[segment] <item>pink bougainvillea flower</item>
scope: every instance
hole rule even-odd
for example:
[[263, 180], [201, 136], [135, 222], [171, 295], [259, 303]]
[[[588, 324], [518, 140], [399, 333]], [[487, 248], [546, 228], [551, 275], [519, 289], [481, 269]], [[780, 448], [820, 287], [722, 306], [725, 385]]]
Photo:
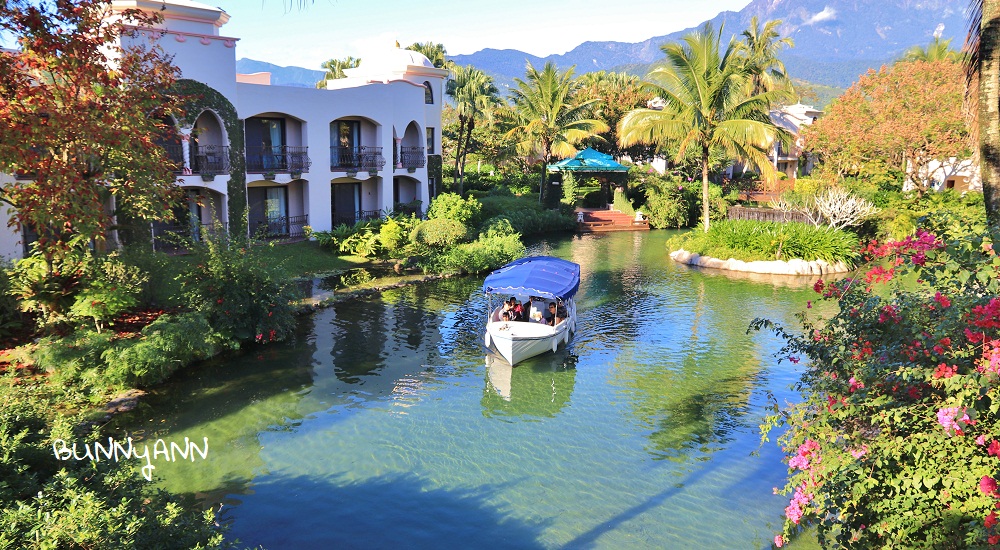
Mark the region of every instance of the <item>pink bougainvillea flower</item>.
[[944, 308], [950, 307], [951, 303], [950, 299], [944, 295], [940, 292], [936, 292], [934, 297], [934, 301], [941, 305]]
[[825, 286], [824, 282], [820, 279], [819, 278], [815, 284], [814, 284], [813, 288], [816, 293], [823, 293], [824, 288]]
[[985, 435], [979, 435], [975, 440], [976, 444], [981, 446], [985, 445]]
[[984, 522], [984, 526], [988, 529], [993, 527], [997, 525], [998, 521], [997, 515], [995, 511], [991, 511], [991, 513], [985, 517]]
[[969, 423], [971, 419], [965, 412], [964, 408], [951, 407], [953, 408], [941, 408], [937, 413], [937, 421], [944, 427], [946, 431], [955, 431], [957, 435], [961, 435], [960, 431], [961, 427], [957, 422]]
[[852, 376], [849, 380], [849, 391], [852, 393], [859, 389], [863, 389], [865, 387], [863, 382], [859, 382]]
[[940, 363], [932, 376], [936, 379], [940, 379], [942, 378], [946, 379], [957, 374], [957, 366], [950, 366], [944, 363]]
[[991, 496], [995, 494], [998, 488], [997, 483], [992, 477], [988, 476], [983, 476], [979, 483], [979, 488], [981, 492], [987, 495]]
[[992, 440], [987, 449], [989, 456], [1000, 456], [1000, 441]]
[[865, 455], [868, 451], [867, 445], [862, 445], [862, 447], [860, 448], [850, 450], [850, 453], [854, 459], [859, 459]]
[[776, 535], [774, 538], [774, 545], [779, 548], [783, 547], [784, 541], [782, 535]]

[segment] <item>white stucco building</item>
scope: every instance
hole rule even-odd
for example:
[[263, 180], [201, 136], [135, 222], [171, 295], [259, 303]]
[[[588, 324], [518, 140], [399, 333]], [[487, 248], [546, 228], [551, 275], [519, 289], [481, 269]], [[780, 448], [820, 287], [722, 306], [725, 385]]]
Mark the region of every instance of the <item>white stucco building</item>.
[[[181, 88], [192, 93], [184, 116], [168, 121], [177, 127], [180, 141], [163, 144], [178, 165], [177, 185], [187, 190], [188, 206], [179, 213], [181, 228], [157, 226], [154, 235], [187, 227], [196, 232], [216, 220], [239, 232], [248, 218], [250, 233], [272, 236], [298, 236], [306, 224], [319, 231], [391, 211], [400, 204], [425, 211], [439, 184], [440, 137], [443, 84], [449, 71], [436, 68], [420, 53], [391, 47], [363, 55], [361, 67], [348, 71], [348, 78], [328, 81], [325, 89], [271, 86], [268, 74], [240, 75], [235, 72], [238, 38], [219, 33], [230, 17], [223, 9], [188, 0], [113, 0], [114, 10], [137, 9], [156, 11], [164, 17], [162, 23], [129, 40], [138, 45], [155, 37], [181, 71]], [[0, 227], [0, 255], [10, 258], [22, 257], [30, 234]], [[14, 178], [0, 174], [0, 186]]]

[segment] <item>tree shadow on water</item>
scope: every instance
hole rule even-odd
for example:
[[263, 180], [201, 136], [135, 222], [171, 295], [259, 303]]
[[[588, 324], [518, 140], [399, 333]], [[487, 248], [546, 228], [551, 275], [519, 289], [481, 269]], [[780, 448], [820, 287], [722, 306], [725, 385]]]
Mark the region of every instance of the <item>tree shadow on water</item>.
[[538, 540], [548, 522], [544, 520], [530, 523], [508, 517], [487, 501], [494, 488], [487, 486], [471, 489], [430, 488], [414, 475], [396, 475], [353, 482], [335, 478], [317, 479], [302, 476], [292, 477], [269, 476], [260, 478], [253, 484], [252, 494], [244, 496], [237, 506], [223, 509], [221, 520], [231, 524], [229, 538], [239, 539], [241, 545], [262, 546], [269, 549], [384, 548], [512, 548], [529, 550], [544, 547]]

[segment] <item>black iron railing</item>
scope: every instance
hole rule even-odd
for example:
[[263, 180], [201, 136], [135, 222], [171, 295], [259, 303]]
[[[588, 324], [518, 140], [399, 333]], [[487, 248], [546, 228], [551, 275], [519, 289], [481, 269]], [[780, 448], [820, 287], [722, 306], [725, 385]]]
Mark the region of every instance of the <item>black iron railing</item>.
[[308, 225], [308, 215], [302, 215], [298, 216], [283, 216], [263, 218], [250, 217], [250, 232], [254, 237], [263, 238], [300, 237], [304, 235], [303, 227]]
[[213, 145], [203, 145], [197, 147], [192, 165], [192, 169], [195, 173], [208, 174], [217, 174], [228, 173], [230, 168], [229, 157], [229, 146]]
[[381, 170], [384, 166], [385, 160], [382, 154], [382, 147], [361, 146], [359, 147], [342, 147], [336, 146], [331, 148], [331, 153], [330, 162], [332, 171], [376, 171]]
[[246, 148], [246, 160], [247, 172], [256, 173], [279, 172], [307, 172], [310, 164], [308, 157], [308, 147], [288, 146], [259, 146]]
[[361, 210], [357, 211], [333, 211], [333, 220], [332, 222], [334, 226], [345, 224], [348, 225], [352, 225], [360, 221], [379, 219], [382, 212], [379, 210]]
[[403, 168], [410, 169], [415, 169], [424, 167], [426, 163], [425, 147], [400, 147], [400, 161]]

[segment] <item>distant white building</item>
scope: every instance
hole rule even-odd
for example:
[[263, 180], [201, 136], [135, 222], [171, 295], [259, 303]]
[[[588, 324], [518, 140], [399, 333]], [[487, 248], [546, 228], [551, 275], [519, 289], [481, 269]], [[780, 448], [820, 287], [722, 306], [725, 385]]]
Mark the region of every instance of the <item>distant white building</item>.
[[[443, 83], [449, 71], [435, 68], [427, 58], [414, 51], [392, 48], [364, 54], [361, 66], [347, 71], [348, 78], [327, 81], [326, 89], [271, 86], [269, 74], [239, 75], [235, 70], [237, 38], [219, 34], [230, 17], [224, 10], [191, 0], [113, 0], [113, 10], [137, 9], [160, 12], [164, 20], [154, 29], [143, 29], [135, 44], [155, 36], [182, 72], [180, 85], [195, 93], [182, 120], [170, 120], [178, 129], [179, 142], [163, 144], [180, 167], [176, 184], [187, 191], [188, 201], [182, 227], [156, 227], [153, 234], [189, 230], [195, 232], [216, 221], [243, 231], [243, 219], [249, 219], [249, 233], [273, 236], [298, 236], [305, 225], [325, 231], [338, 224], [376, 217], [402, 203], [425, 211], [440, 182], [440, 137]], [[0, 227], [0, 256], [22, 258], [32, 237], [29, 231], [16, 231]], [[0, 174], [0, 185], [13, 181], [13, 176]]]
[[805, 145], [801, 135], [802, 126], [810, 125], [822, 115], [822, 111], [801, 103], [798, 103], [770, 111], [770, 118], [775, 125], [788, 131], [793, 137], [792, 147], [785, 147], [782, 143], [777, 141], [773, 144], [770, 157], [777, 172], [784, 173], [787, 179], [794, 180], [799, 174], [807, 175], [812, 171], [816, 160], [814, 156], [805, 150]]

